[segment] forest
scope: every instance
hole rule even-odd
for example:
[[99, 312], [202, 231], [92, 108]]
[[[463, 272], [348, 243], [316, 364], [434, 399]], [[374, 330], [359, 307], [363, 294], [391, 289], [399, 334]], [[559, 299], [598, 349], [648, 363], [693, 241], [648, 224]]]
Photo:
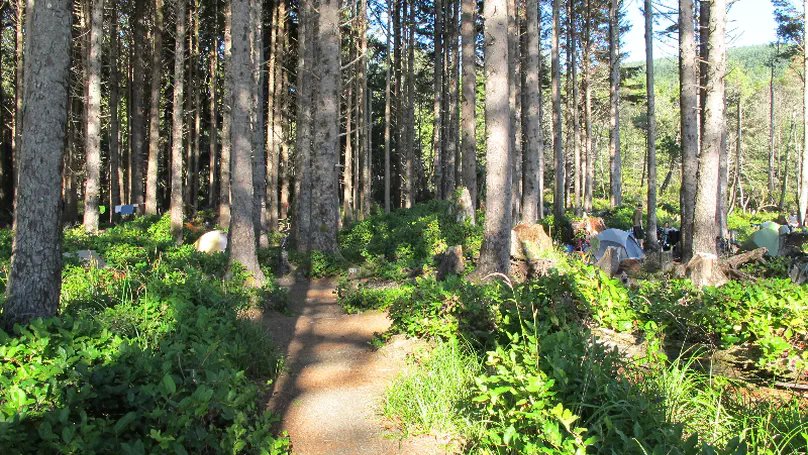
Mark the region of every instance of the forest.
[[[808, 455], [808, 52], [805, 47], [808, 1], [784, 0], [195, 0], [8, 0], [0, 4], [0, 449], [8, 454], [399, 454]], [[754, 26], [732, 19], [738, 5], [759, 2], [771, 9], [776, 28], [774, 41], [735, 47], [736, 39]], [[628, 52], [638, 33], [644, 31], [644, 59]]]

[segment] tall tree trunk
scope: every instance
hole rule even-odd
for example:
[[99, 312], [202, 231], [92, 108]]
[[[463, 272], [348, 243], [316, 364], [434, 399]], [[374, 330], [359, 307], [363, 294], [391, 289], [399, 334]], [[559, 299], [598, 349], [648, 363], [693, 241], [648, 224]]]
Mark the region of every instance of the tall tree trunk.
[[577, 53], [577, 34], [576, 30], [577, 24], [576, 19], [575, 6], [571, 1], [570, 12], [570, 29], [571, 41], [570, 50], [572, 63], [570, 72], [572, 80], [572, 107], [573, 145], [574, 177], [574, 207], [578, 214], [582, 209], [583, 190], [582, 186], [583, 182], [581, 169], [581, 149], [580, 111], [577, 70], [578, 72]]
[[[740, 203], [741, 207], [744, 207], [744, 193], [742, 183], [742, 175], [743, 163], [742, 161], [743, 157], [742, 150], [743, 146], [742, 142], [743, 138], [743, 104], [742, 95], [739, 90], [737, 105], [737, 124], [736, 137], [735, 177], [734, 188], [736, 188], [740, 195]], [[735, 201], [735, 197], [733, 197], [733, 204]]]
[[144, 204], [143, 181], [143, 161], [145, 142], [146, 125], [144, 116], [145, 106], [144, 100], [146, 69], [145, 55], [148, 55], [146, 35], [145, 0], [135, 0], [134, 29], [133, 33], [134, 41], [133, 58], [134, 56], [132, 100], [131, 139], [132, 143], [131, 150], [131, 191], [130, 201], [138, 206], [138, 212], [142, 213], [145, 208]]
[[268, 64], [267, 92], [269, 117], [266, 128], [266, 177], [267, 181], [266, 196], [268, 228], [273, 231], [278, 230], [279, 200], [278, 190], [280, 158], [279, 123], [278, 117], [280, 110], [279, 95], [279, 68], [278, 57], [281, 51], [279, 44], [280, 26], [280, 8], [275, 8], [272, 15], [273, 19], [270, 34], [270, 52]]
[[315, 112], [316, 126], [314, 144], [315, 155], [313, 159], [312, 198], [312, 221], [317, 223], [311, 230], [311, 243], [313, 249], [325, 252], [337, 252], [337, 236], [338, 206], [336, 165], [339, 161], [339, 145], [340, 63], [339, 59], [341, 42], [339, 23], [339, 15], [340, 3], [336, 0], [321, 0], [319, 11], [319, 26], [317, 31], [319, 88]]
[[118, 65], [119, 43], [118, 20], [118, 9], [116, 1], [111, 3], [112, 10], [110, 16], [110, 47], [109, 68], [110, 74], [109, 85], [110, 93], [109, 97], [110, 115], [110, 123], [109, 138], [110, 142], [109, 157], [110, 166], [109, 171], [109, 220], [111, 224], [115, 218], [114, 206], [121, 204], [121, 186], [119, 180], [120, 158], [120, 141], [119, 104], [119, 84]]
[[[349, 76], [349, 81], [346, 88], [346, 110], [345, 114], [346, 126], [346, 131], [344, 157], [344, 162], [342, 175], [343, 189], [343, 219], [346, 226], [350, 224], [353, 218], [353, 137], [354, 137], [352, 129], [354, 127], [352, 123], [353, 119], [353, 87], [352, 76]], [[351, 39], [348, 40], [351, 51], [348, 56], [349, 62], [354, 60], [353, 46], [350, 44]]]
[[402, 126], [405, 124], [402, 113], [402, 99], [404, 95], [402, 87], [402, 32], [403, 28], [401, 14], [403, 0], [393, 0], [393, 53], [394, 57], [393, 72], [393, 93], [392, 98], [393, 102], [392, 123], [394, 125], [393, 136], [393, 140], [395, 151], [398, 156], [393, 158], [393, 180], [391, 186], [394, 193], [392, 197], [397, 207], [400, 207], [401, 198], [401, 176], [400, 161], [403, 148], [401, 132]]
[[253, 198], [254, 194], [252, 162], [252, 150], [254, 135], [251, 129], [251, 108], [256, 86], [253, 75], [254, 67], [251, 57], [251, 43], [250, 37], [253, 32], [250, 10], [250, 0], [232, 0], [232, 52], [230, 66], [233, 96], [231, 133], [232, 153], [232, 209], [228, 243], [230, 252], [228, 268], [232, 271], [233, 262], [240, 262], [254, 278], [247, 283], [256, 287], [262, 287], [265, 277], [259, 265], [256, 252], [255, 220]]
[[[719, 159], [719, 176], [717, 192], [716, 221], [718, 228], [720, 238], [728, 238], [728, 219], [727, 210], [729, 177], [729, 156], [727, 146], [727, 130], [726, 119], [723, 119], [724, 125], [721, 136]], [[724, 91], [723, 100], [724, 105], [723, 112], [727, 113], [727, 108], [726, 91]]]
[[686, 263], [693, 256], [693, 217], [694, 211], [698, 168], [699, 164], [698, 159], [699, 118], [698, 105], [699, 88], [697, 73], [697, 60], [693, 0], [679, 0], [679, 52], [681, 135], [682, 165], [682, 183], [680, 193], [681, 221], [682, 261]]
[[485, 27], [485, 86], [486, 90], [485, 105], [487, 132], [486, 213], [484, 231], [479, 263], [476, 272], [481, 279], [492, 273], [500, 273], [508, 275], [510, 271], [510, 247], [512, 223], [511, 189], [510, 126], [509, 88], [508, 65], [509, 61], [508, 28], [509, 16], [514, 12], [508, 11], [507, 0], [489, 0], [484, 3]]
[[250, 55], [252, 68], [251, 79], [253, 83], [251, 105], [251, 117], [252, 150], [253, 160], [252, 166], [253, 176], [253, 185], [254, 221], [256, 232], [257, 245], [262, 248], [269, 247], [267, 215], [267, 202], [266, 198], [267, 188], [266, 161], [265, 147], [264, 108], [263, 72], [264, 60], [263, 3], [259, 0], [250, 0]]
[[658, 251], [656, 207], [657, 203], [657, 173], [656, 150], [656, 131], [654, 79], [653, 34], [653, 25], [652, 0], [645, 0], [644, 8], [645, 22], [646, 62], [647, 108], [648, 132], [647, 137], [648, 182], [647, 205], [647, 236], [646, 249], [653, 251]]
[[551, 58], [552, 73], [551, 82], [553, 110], [553, 143], [555, 167], [554, 213], [557, 218], [563, 216], [565, 209], [564, 191], [565, 185], [565, 159], [563, 149], [563, 137], [561, 116], [560, 67], [559, 55], [560, 33], [560, 12], [562, 0], [553, 0], [553, 24]]
[[[808, 116], [808, 73], [805, 72], [808, 70], [808, 50], [804, 44], [803, 63], [803, 95], [804, 113], [803, 117], [804, 123], [804, 144], [800, 161], [800, 175], [798, 201], [799, 212], [798, 216], [801, 223], [808, 215]], [[804, 0], [804, 11], [803, 38], [808, 35], [808, 0]], [[807, 43], [804, 38], [803, 43]]]
[[101, 183], [101, 70], [103, 23], [103, 0], [90, 0], [89, 43], [87, 60], [88, 64], [86, 77], [87, 91], [87, 101], [85, 144], [87, 178], [84, 196], [84, 216], [83, 220], [85, 231], [92, 233], [98, 231], [99, 221], [99, 211]]
[[539, 164], [543, 157], [543, 142], [540, 113], [541, 105], [541, 25], [540, 8], [538, 2], [532, 1], [526, 1], [527, 16], [526, 65], [524, 69], [526, 74], [525, 87], [526, 103], [522, 106], [526, 115], [525, 144], [523, 159], [523, 185], [521, 222], [531, 224], [536, 223], [541, 216], [540, 180], [544, 179], [539, 173]]
[[591, 59], [592, 49], [591, 22], [592, 22], [591, 5], [591, 0], [586, 0], [585, 28], [584, 29], [585, 40], [583, 60], [582, 64], [583, 72], [582, 79], [583, 79], [585, 103], [584, 111], [585, 133], [586, 140], [584, 149], [585, 151], [585, 161], [584, 210], [588, 213], [592, 211], [593, 207], [594, 177], [594, 168], [592, 119]]
[[371, 101], [372, 97], [368, 89], [368, 81], [367, 72], [368, 68], [367, 17], [367, 4], [366, 0], [360, 0], [359, 4], [360, 24], [359, 28], [360, 44], [360, 89], [364, 115], [362, 135], [362, 206], [361, 218], [365, 219], [369, 217], [371, 213], [371, 177], [372, 173], [371, 164], [371, 152], [372, 120], [371, 111], [372, 105]]
[[775, 69], [776, 58], [779, 53], [779, 42], [770, 62], [771, 66], [770, 70], [769, 89], [769, 126], [768, 149], [768, 189], [766, 201], [770, 202], [773, 201], [775, 189], [775, 148], [774, 144], [775, 126], [775, 91], [774, 87]]
[[[392, 51], [391, 46], [391, 32], [390, 28], [391, 16], [388, 15], [386, 27], [386, 51], [387, 53], [385, 75], [385, 100], [384, 139], [385, 143], [384, 148], [384, 207], [385, 213], [391, 212], [391, 81], [391, 70], [392, 60], [390, 56]], [[388, 9], [392, 2], [388, 0]]]
[[296, 96], [297, 126], [295, 148], [294, 214], [292, 228], [292, 232], [296, 245], [297, 251], [303, 253], [310, 251], [312, 204], [312, 156], [313, 152], [312, 139], [312, 114], [314, 87], [308, 83], [312, 77], [312, 66], [315, 58], [314, 45], [314, 36], [316, 28], [316, 22], [313, 16], [311, 0], [301, 0], [298, 4], [299, 29], [298, 34], [298, 54], [296, 88]]
[[787, 189], [789, 186], [789, 165], [792, 159], [791, 152], [795, 145], [796, 115], [792, 114], [788, 141], [784, 153], [784, 167], [782, 175], [782, 182], [778, 208], [782, 212], [785, 208]]
[[220, 188], [219, 195], [220, 199], [218, 211], [218, 224], [222, 227], [229, 226], [231, 219], [231, 175], [233, 167], [231, 161], [232, 138], [231, 134], [233, 101], [231, 77], [232, 73], [231, 64], [232, 42], [232, 1], [226, 5], [225, 18], [225, 27], [223, 40], [224, 62], [224, 75], [222, 101], [222, 117], [220, 171]]
[[622, 204], [621, 152], [620, 147], [619, 116], [619, 88], [620, 82], [619, 41], [619, 24], [618, 20], [620, 0], [610, 0], [609, 19], [609, 51], [610, 73], [610, 157], [611, 167], [610, 178], [611, 182], [610, 195], [610, 201], [612, 208]]
[[521, 212], [522, 148], [521, 114], [520, 73], [521, 75], [519, 35], [519, 0], [508, 0], [508, 61], [510, 122], [510, 149], [511, 171], [511, 196], [512, 220], [518, 220]]
[[444, 0], [445, 7], [444, 20], [444, 30], [445, 34], [444, 41], [444, 89], [446, 93], [443, 99], [444, 110], [442, 118], [443, 122], [443, 147], [442, 151], [443, 163], [442, 177], [444, 182], [443, 191], [443, 198], [450, 199], [456, 186], [457, 133], [454, 127], [455, 123], [455, 111], [457, 83], [454, 72], [455, 63], [457, 59], [457, 22], [456, 18], [457, 4], [456, 0]]
[[[158, 210], [157, 192], [158, 184], [160, 148], [160, 106], [162, 83], [162, 39], [164, 31], [164, 9], [163, 0], [155, 0], [154, 7], [154, 25], [152, 55], [149, 122], [149, 146], [146, 179], [146, 191], [145, 214], [156, 214]], [[183, 40], [184, 36], [175, 39]]]
[[472, 204], [476, 207], [477, 195], [476, 154], [476, 31], [475, 23], [476, 9], [476, 0], [462, 0], [462, 17], [461, 24], [462, 46], [462, 88], [463, 92], [462, 109], [462, 140], [461, 144], [462, 150], [463, 172], [462, 180], [464, 185], [470, 192]]
[[283, 0], [279, 5], [278, 20], [279, 31], [278, 36], [279, 51], [276, 60], [276, 81], [277, 87], [276, 102], [273, 106], [274, 119], [278, 136], [279, 150], [279, 162], [278, 167], [280, 186], [279, 209], [279, 218], [288, 220], [288, 210], [290, 198], [290, 170], [286, 128], [284, 126], [290, 123], [286, 117], [285, 105], [288, 91], [288, 74], [284, 69], [285, 58], [289, 37], [287, 31], [287, 2]]
[[[433, 134], [432, 143], [434, 159], [434, 173], [435, 195], [435, 199], [443, 199], [443, 195], [442, 191], [443, 185], [443, 156], [442, 145], [443, 139], [441, 133], [442, 126], [443, 66], [444, 57], [443, 52], [443, 37], [444, 7], [443, 0], [435, 0], [435, 32], [434, 43], [435, 49], [434, 72], [434, 87], [435, 95], [433, 109]], [[396, 25], [394, 22], [394, 29]]]
[[[409, 208], [414, 205], [415, 197], [414, 174], [414, 164], [415, 156], [413, 139], [415, 135], [414, 110], [414, 89], [415, 81], [414, 77], [415, 45], [415, 8], [413, 1], [409, 1], [409, 13], [408, 17], [409, 21], [408, 42], [406, 103], [407, 113], [407, 133], [403, 171], [405, 183], [404, 194], [404, 207]], [[451, 35], [456, 38], [456, 32]], [[454, 83], [456, 86], [456, 79]]]
[[194, 37], [191, 64], [194, 77], [193, 92], [193, 137], [192, 164], [190, 167], [190, 175], [191, 209], [195, 215], [198, 210], [200, 180], [200, 154], [201, 118], [202, 107], [200, 95], [202, 84], [202, 79], [199, 68], [200, 56], [200, 39], [199, 26], [201, 10], [200, 5], [200, 0], [194, 1], [194, 12], [195, 10], [193, 37]]
[[175, 14], [176, 20], [173, 93], [171, 170], [171, 203], [170, 207], [171, 225], [171, 231], [177, 245], [182, 243], [183, 213], [183, 182], [182, 178], [183, 162], [183, 115], [184, 81], [185, 35], [185, 27], [186, 5], [185, 0], [175, 0]]
[[208, 198], [210, 210], [218, 207], [217, 177], [218, 133], [219, 129], [218, 116], [217, 91], [218, 67], [218, 37], [213, 38], [214, 45], [210, 52], [209, 101], [209, 151]]
[[702, 139], [703, 148], [699, 158], [699, 169], [693, 230], [693, 252], [717, 253], [716, 238], [718, 234], [715, 216], [718, 204], [717, 184], [719, 180], [719, 165], [722, 137], [726, 127], [724, 116], [724, 80], [726, 69], [726, 0], [713, 0], [710, 9], [708, 52], [711, 61], [708, 65], [706, 95], [704, 109], [704, 133]]
[[15, 192], [19, 176], [19, 158], [22, 148], [23, 108], [24, 82], [24, 61], [25, 23], [28, 17], [25, 13], [26, 5], [26, 0], [16, 0], [15, 54], [15, 96], [14, 129], [12, 139], [12, 148], [13, 152], [12, 163], [13, 177]]
[[14, 324], [27, 325], [33, 318], [54, 316], [57, 312], [61, 285], [61, 178], [62, 154], [64, 149], [68, 96], [72, 11], [68, 0], [52, 0], [46, 4], [36, 4], [31, 0], [28, 5], [27, 42], [25, 48], [24, 114], [23, 137], [28, 138], [22, 145], [22, 154], [18, 156], [19, 179], [15, 201], [14, 226], [15, 237], [12, 248], [11, 270], [8, 278], [2, 326], [11, 334]]

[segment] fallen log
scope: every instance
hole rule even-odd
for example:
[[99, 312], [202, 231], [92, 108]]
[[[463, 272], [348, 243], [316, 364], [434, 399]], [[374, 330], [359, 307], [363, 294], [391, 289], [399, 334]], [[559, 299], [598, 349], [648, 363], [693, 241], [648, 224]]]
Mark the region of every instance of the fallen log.
[[738, 254], [726, 259], [720, 260], [720, 266], [732, 269], [736, 269], [745, 264], [751, 262], [757, 262], [763, 259], [768, 250], [767, 248], [763, 247], [757, 249]]

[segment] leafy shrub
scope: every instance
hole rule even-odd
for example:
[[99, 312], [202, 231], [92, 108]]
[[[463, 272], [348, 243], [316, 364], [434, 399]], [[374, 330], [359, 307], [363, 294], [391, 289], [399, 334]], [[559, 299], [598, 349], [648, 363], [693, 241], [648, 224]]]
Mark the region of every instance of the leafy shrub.
[[69, 263], [64, 267], [60, 317], [35, 321], [28, 328], [18, 327], [13, 335], [0, 331], [0, 445], [24, 453], [115, 453], [134, 454], [157, 453], [290, 453], [288, 438], [275, 436], [270, 427], [275, 417], [261, 408], [260, 398], [264, 391], [255, 379], [272, 380], [280, 369], [279, 357], [260, 324], [237, 316], [264, 292], [244, 286], [246, 274], [237, 266], [230, 281], [222, 277], [227, 262], [222, 255], [203, 255], [188, 246], [174, 247], [165, 218], [140, 218], [92, 236], [71, 229], [65, 233], [65, 249], [94, 249], [122, 270], [85, 268]]
[[405, 301], [409, 300], [414, 289], [412, 285], [405, 284], [382, 288], [372, 288], [361, 283], [355, 285], [349, 281], [341, 281], [337, 287], [337, 292], [340, 303], [348, 313], [357, 313], [368, 310], [385, 310], [398, 300]]

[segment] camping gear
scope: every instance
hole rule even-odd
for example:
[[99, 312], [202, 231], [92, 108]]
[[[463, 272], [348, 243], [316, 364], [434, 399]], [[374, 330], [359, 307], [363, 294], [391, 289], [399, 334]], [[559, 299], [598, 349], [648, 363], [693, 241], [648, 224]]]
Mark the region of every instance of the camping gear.
[[644, 252], [637, 241], [630, 232], [617, 229], [607, 229], [591, 239], [591, 251], [596, 260], [600, 260], [608, 247], [615, 247], [618, 253], [618, 257], [621, 261], [625, 259], [632, 258], [638, 259], [644, 257]]
[[769, 221], [761, 224], [760, 229], [752, 234], [742, 245], [742, 250], [752, 250], [758, 248], [765, 247], [768, 251], [766, 255], [772, 257], [780, 255], [780, 240], [781, 228], [785, 227], [787, 233], [788, 227]]
[[197, 251], [208, 253], [225, 252], [226, 250], [228, 241], [227, 234], [221, 231], [210, 231], [201, 236], [194, 244]]

